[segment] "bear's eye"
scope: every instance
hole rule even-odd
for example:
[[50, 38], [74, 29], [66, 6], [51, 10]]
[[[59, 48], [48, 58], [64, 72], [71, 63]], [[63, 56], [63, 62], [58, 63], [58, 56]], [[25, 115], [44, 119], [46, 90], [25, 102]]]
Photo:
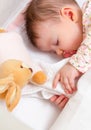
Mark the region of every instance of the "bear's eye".
[[20, 67], [21, 68], [23, 68], [22, 64]]

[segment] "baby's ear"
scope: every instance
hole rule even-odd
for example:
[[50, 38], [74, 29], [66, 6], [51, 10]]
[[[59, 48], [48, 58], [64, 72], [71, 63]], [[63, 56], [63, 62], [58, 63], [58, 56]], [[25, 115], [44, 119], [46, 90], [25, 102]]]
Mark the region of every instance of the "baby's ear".
[[64, 17], [64, 18], [68, 18], [73, 21], [76, 22], [78, 21], [78, 14], [77, 7], [71, 6], [65, 6], [63, 7], [62, 7], [60, 11], [60, 15]]
[[5, 99], [5, 97], [7, 93], [7, 91], [3, 92], [5, 93], [0, 94], [0, 99]]

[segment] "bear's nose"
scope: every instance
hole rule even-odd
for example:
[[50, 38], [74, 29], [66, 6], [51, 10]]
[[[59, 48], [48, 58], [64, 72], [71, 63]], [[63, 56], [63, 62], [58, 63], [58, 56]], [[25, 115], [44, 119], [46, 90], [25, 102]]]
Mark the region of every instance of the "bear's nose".
[[31, 68], [28, 69], [32, 72], [33, 72], [33, 69]]

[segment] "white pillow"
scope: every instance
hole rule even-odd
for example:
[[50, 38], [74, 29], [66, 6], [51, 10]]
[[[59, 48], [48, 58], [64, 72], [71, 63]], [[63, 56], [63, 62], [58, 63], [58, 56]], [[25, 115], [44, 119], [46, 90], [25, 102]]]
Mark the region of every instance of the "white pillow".
[[29, 55], [25, 46], [21, 37], [18, 33], [12, 32], [8, 32], [4, 33], [0, 33], [0, 62], [1, 62], [8, 59], [15, 59], [13, 58], [20, 60], [22, 60], [28, 64], [30, 59]]
[[32, 58], [31, 57], [28, 51], [28, 49], [27, 45], [25, 45], [21, 36], [19, 36], [21, 35], [15, 32], [7, 32], [5, 33], [0, 33], [0, 45], [1, 43], [0, 48], [0, 63], [4, 61], [9, 59], [13, 59], [20, 60], [31, 68], [33, 69], [33, 73], [38, 72], [36, 71], [42, 70], [38, 63]]
[[87, 0], [76, 0], [76, 1], [80, 7], [82, 7], [84, 2]]

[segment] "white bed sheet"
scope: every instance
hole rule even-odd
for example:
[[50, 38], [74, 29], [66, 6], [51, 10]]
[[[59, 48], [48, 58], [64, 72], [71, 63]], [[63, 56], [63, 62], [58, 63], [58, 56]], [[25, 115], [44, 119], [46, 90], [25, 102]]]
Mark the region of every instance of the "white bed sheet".
[[78, 85], [78, 90], [76, 94], [70, 99], [66, 106], [61, 113], [54, 124], [53, 125], [50, 130], [91, 130], [91, 69], [88, 71], [79, 79], [78, 83], [77, 87]]
[[[52, 104], [47, 101], [34, 98], [28, 98], [22, 97], [17, 107], [16, 108], [16, 109], [11, 113], [19, 119], [22, 120], [22, 121], [36, 130], [48, 130], [52, 125], [55, 121], [60, 113], [60, 111], [56, 106]], [[48, 61], [46, 62], [54, 63], [60, 60], [60, 58], [57, 58], [55, 54], [48, 54], [48, 53], [46, 54], [42, 52], [40, 52], [30, 44], [29, 43], [28, 38], [27, 40], [26, 33], [25, 35], [21, 28], [17, 28], [17, 30], [14, 30], [20, 33], [25, 42], [26, 43], [27, 43], [28, 48], [27, 48], [31, 56], [36, 59], [36, 55], [37, 56], [37, 60], [43, 60], [44, 62]], [[84, 1], [85, 0], [77, 0], [80, 5], [81, 6]], [[11, 22], [10, 21], [9, 19], [4, 25], [6, 28], [7, 26], [7, 24]], [[25, 3], [23, 4], [27, 3], [28, 0], [25, 0]], [[25, 6], [21, 6], [19, 9], [20, 12], [20, 10], [22, 9], [20, 8]], [[13, 20], [13, 17], [11, 17], [11, 20]], [[31, 51], [30, 49], [31, 47]]]

